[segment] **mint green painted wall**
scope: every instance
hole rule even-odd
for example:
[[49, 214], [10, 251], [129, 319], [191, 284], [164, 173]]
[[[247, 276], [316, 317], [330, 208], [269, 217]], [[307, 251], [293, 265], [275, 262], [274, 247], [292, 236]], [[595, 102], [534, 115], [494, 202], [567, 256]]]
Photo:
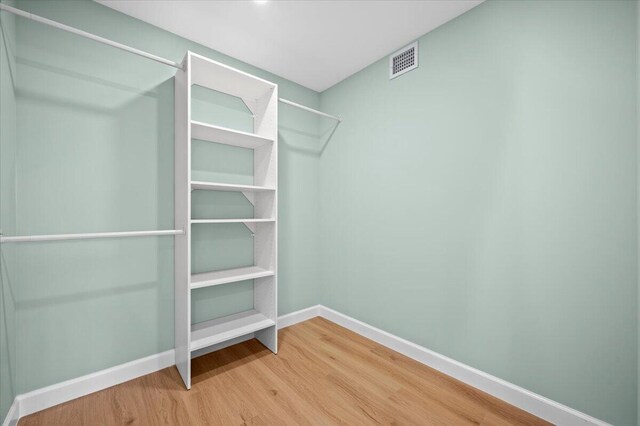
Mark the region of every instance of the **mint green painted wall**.
[[[149, 229], [173, 228], [173, 69], [21, 18], [17, 19], [17, 176], [16, 235], [30, 234]], [[7, 270], [15, 276], [17, 344], [16, 389], [20, 393], [173, 348], [173, 238], [167, 237], [131, 239], [21, 244]], [[317, 118], [282, 105], [280, 113], [279, 146], [280, 185], [279, 198], [280, 229], [279, 311], [280, 315], [317, 303], [318, 211], [318, 155], [306, 151], [318, 143]], [[89, 1], [24, 1], [17, 2], [20, 8], [180, 62], [188, 49], [278, 83], [281, 96], [315, 108], [320, 104], [317, 93]], [[224, 250], [213, 244], [212, 228], [204, 228], [193, 241], [199, 250], [195, 268], [252, 262], [250, 233], [241, 224], [215, 228], [229, 243]], [[194, 292], [194, 320], [203, 320], [252, 306], [251, 282]], [[197, 89], [193, 109], [198, 118], [245, 129], [252, 123], [238, 101]], [[212, 179], [215, 175], [237, 183], [247, 178], [247, 152], [228, 153], [232, 161], [219, 162], [220, 148], [196, 141], [199, 176]], [[240, 200], [228, 198], [219, 214], [252, 214]], [[195, 210], [201, 214], [211, 213], [211, 200], [198, 194]]]
[[[14, 88], [16, 46], [15, 41], [15, 17], [0, 11], [0, 229], [6, 233], [15, 231], [15, 161], [17, 137], [16, 120], [16, 102]], [[15, 290], [13, 277], [6, 268], [6, 263], [15, 260], [15, 250], [9, 249], [0, 251], [0, 419], [4, 419], [12, 403], [16, 393], [16, 337]], [[8, 2], [2, 1], [6, 4], [13, 4]]]
[[332, 308], [530, 390], [617, 425], [636, 425], [637, 383], [637, 323], [636, 88], [636, 2], [626, 1], [489, 1], [420, 39], [420, 68], [389, 82], [386, 57], [321, 94], [321, 109], [345, 119], [320, 159], [321, 212], [321, 302]]
[[[635, 2], [488, 2], [420, 39], [421, 68], [390, 82], [385, 58], [321, 95], [89, 1], [18, 1], [21, 8], [178, 61], [188, 49], [279, 83], [281, 96], [343, 116], [344, 122], [322, 151], [329, 123], [280, 104], [280, 156], [279, 312], [284, 314], [319, 302], [577, 409], [616, 424], [635, 424], [638, 403], [637, 150], [636, 81], [637, 7]], [[173, 69], [17, 18], [16, 96], [7, 96], [6, 61], [2, 69], [2, 133], [0, 221], [5, 234], [171, 228], [173, 220]], [[15, 392], [24, 392], [172, 348], [173, 344], [173, 239], [164, 238], [83, 241], [2, 247], [2, 301], [10, 288], [14, 304], [0, 313], [8, 332], [0, 330], [0, 416]], [[251, 282], [198, 292], [194, 299], [194, 321], [248, 306]], [[249, 182], [246, 153], [232, 151], [233, 164], [215, 162], [221, 152], [197, 141], [199, 176]], [[194, 108], [203, 119], [215, 115], [236, 128], [251, 125], [239, 103], [200, 90]], [[243, 226], [220, 228], [232, 244], [230, 252], [199, 252], [194, 267], [251, 261]], [[197, 193], [196, 214], [252, 214], [242, 199], [226, 198], [223, 210], [214, 210], [212, 199]], [[194, 243], [205, 249], [212, 240], [205, 230]], [[208, 170], [209, 165], [230, 167]]]

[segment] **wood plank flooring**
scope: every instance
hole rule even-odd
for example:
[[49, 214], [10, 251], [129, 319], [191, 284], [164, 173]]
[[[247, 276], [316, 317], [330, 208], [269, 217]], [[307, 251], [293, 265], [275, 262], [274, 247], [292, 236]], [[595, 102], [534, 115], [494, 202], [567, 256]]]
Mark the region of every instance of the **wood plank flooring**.
[[19, 421], [19, 426], [50, 425], [365, 425], [379, 424], [400, 425], [542, 425], [547, 423], [529, 414], [341, 327], [322, 318], [316, 318], [279, 331], [279, 354], [275, 356], [254, 339], [192, 360], [193, 386], [190, 391], [185, 391], [175, 366], [25, 417]]

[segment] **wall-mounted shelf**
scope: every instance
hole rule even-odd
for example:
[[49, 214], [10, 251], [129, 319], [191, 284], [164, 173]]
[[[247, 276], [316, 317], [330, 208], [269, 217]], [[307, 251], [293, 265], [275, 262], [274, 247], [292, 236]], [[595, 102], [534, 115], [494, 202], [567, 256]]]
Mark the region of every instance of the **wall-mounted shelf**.
[[256, 266], [249, 266], [251, 267], [246, 267], [222, 270], [218, 271], [195, 274], [191, 275], [191, 289], [194, 289], [213, 286], [230, 283], [243, 281], [266, 277], [274, 276], [276, 272]]
[[275, 188], [263, 187], [259, 186], [247, 185], [240, 185], [220, 183], [207, 182], [199, 181], [191, 181], [191, 190], [203, 190], [226, 191], [251, 192], [260, 192], [275, 191]]
[[239, 313], [206, 322], [194, 324], [191, 329], [191, 341], [190, 350], [191, 352], [226, 341], [238, 337], [274, 326], [276, 322], [255, 310], [251, 310]]
[[266, 144], [273, 142], [273, 139], [251, 133], [235, 130], [213, 125], [195, 121], [191, 121], [191, 138], [206, 141], [219, 143], [239, 147], [253, 149], [258, 148]]

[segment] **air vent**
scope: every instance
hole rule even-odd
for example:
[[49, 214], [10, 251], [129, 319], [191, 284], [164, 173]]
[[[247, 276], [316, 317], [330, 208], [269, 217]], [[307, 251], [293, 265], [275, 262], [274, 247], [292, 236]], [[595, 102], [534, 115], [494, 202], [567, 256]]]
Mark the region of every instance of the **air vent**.
[[418, 43], [417, 41], [401, 49], [393, 54], [389, 58], [389, 79], [392, 79], [401, 75], [418, 67]]

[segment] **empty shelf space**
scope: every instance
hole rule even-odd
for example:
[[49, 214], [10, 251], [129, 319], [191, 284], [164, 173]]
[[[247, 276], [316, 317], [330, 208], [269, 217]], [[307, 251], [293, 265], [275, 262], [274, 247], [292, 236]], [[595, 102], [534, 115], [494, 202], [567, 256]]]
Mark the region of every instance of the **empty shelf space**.
[[275, 222], [275, 219], [261, 219], [248, 218], [244, 219], [192, 219], [191, 222], [193, 224], [216, 224], [237, 223], [266, 223]]
[[275, 275], [275, 272], [255, 266], [216, 271], [196, 274], [191, 275], [191, 289], [195, 289], [242, 281], [271, 276]]
[[250, 133], [213, 125], [195, 121], [191, 121], [191, 138], [206, 141], [213, 142], [240, 147], [254, 149], [269, 143], [273, 143], [273, 139]]
[[275, 322], [256, 310], [251, 310], [201, 323], [191, 325], [191, 342], [190, 349], [192, 352], [206, 347], [227, 341], [231, 339], [261, 330], [275, 325]]
[[226, 191], [251, 192], [258, 192], [275, 191], [275, 189], [273, 188], [249, 185], [242, 185], [219, 183], [208, 182], [200, 181], [191, 181], [191, 190], [203, 190]]

